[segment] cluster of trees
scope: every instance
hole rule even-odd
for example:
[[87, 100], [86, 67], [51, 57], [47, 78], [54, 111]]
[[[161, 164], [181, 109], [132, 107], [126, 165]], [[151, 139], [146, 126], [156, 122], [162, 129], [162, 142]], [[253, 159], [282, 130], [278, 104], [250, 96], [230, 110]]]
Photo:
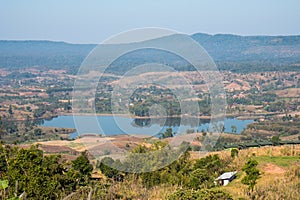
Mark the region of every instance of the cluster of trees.
[[[149, 88], [140, 88], [132, 95], [130, 100], [133, 105], [129, 107], [129, 111], [136, 116], [141, 116], [145, 117], [150, 115], [149, 110], [152, 105], [158, 104], [165, 109], [166, 116], [178, 116], [182, 114], [181, 106], [180, 103], [172, 91], [166, 90], [161, 89], [154, 86], [150, 86]], [[196, 103], [198, 103], [200, 113], [196, 111], [193, 107], [194, 103], [190, 103], [186, 102], [185, 107], [186, 110], [193, 111], [189, 113], [193, 116], [206, 115], [211, 115], [211, 100], [209, 94], [200, 94], [199, 97], [204, 99], [200, 100]], [[188, 108], [189, 105], [192, 108]], [[183, 92], [185, 91], [180, 91]]]
[[250, 124], [247, 127], [247, 129], [256, 131], [261, 130], [269, 131], [279, 133], [279, 135], [295, 135], [299, 133], [300, 122], [296, 120], [292, 121], [294, 122], [286, 121], [278, 121], [272, 120], [274, 121], [267, 121]]
[[[130, 180], [133, 182], [140, 183], [149, 190], [164, 186], [176, 187], [175, 191], [168, 195], [166, 198], [170, 200], [181, 200], [188, 199], [193, 200], [208, 199], [214, 199], [229, 200], [233, 199], [231, 195], [217, 186], [214, 181], [219, 175], [227, 171], [231, 171], [230, 164], [239, 154], [238, 149], [231, 149], [231, 158], [225, 158], [221, 159], [217, 154], [207, 156], [203, 158], [194, 160], [190, 159], [190, 155], [188, 151], [186, 151], [177, 159], [169, 165], [157, 170], [151, 170], [154, 163], [164, 162], [164, 158], [158, 155], [162, 155], [158, 150], [169, 146], [162, 142], [155, 142], [152, 147], [139, 146], [133, 150], [133, 153], [139, 153], [154, 152], [154, 156], [149, 160], [147, 156], [140, 158], [130, 155], [122, 162], [119, 160], [114, 160], [109, 157], [103, 158], [100, 163], [98, 160], [97, 167], [105, 176], [115, 181], [120, 182]], [[260, 177], [260, 173], [257, 168], [258, 162], [250, 158], [243, 168], [245, 175], [242, 180], [242, 183], [249, 186], [249, 196], [253, 191], [254, 187]], [[121, 172], [116, 169], [126, 170], [134, 170], [130, 167], [135, 167], [142, 164], [146, 165], [143, 171], [139, 173]], [[179, 148], [184, 148], [186, 144], [183, 143]], [[165, 155], [169, 152], [168, 151], [164, 151]]]
[[95, 108], [97, 113], [107, 113], [111, 114], [112, 113], [111, 100], [110, 98], [105, 99], [101, 99], [101, 100], [97, 98], [95, 101]]
[[161, 133], [159, 133], [160, 140], [161, 139], [163, 139], [173, 137], [175, 134], [172, 129], [173, 128], [167, 128], [165, 132]]
[[2, 199], [24, 196], [28, 199], [60, 199], [69, 194], [75, 191], [82, 186], [86, 186], [89, 182], [93, 168], [93, 167], [89, 162], [87, 155], [85, 152], [76, 159], [71, 162], [63, 161], [60, 155], [45, 155], [37, 146], [33, 146], [28, 149], [20, 149], [16, 147], [0, 144], [0, 179], [6, 183], [7, 183], [7, 187], [2, 188]]
[[[164, 162], [165, 157], [159, 156], [162, 153], [157, 150], [167, 147], [165, 143], [157, 142], [152, 147], [138, 146], [133, 152], [138, 153], [155, 152], [150, 161], [146, 156], [137, 161], [137, 158], [129, 155], [124, 162], [107, 157], [97, 163], [97, 166], [105, 176], [111, 178], [115, 181], [122, 181], [125, 179], [134, 179], [137, 183], [139, 179], [142, 185], [148, 189], [152, 189], [161, 185], [175, 186], [180, 189], [176, 190], [167, 198], [171, 200], [176, 199], [220, 199], [232, 199], [232, 197], [227, 193], [218, 189], [213, 180], [226, 170], [227, 161], [221, 160], [218, 155], [212, 155], [196, 160], [191, 160], [188, 151], [186, 151], [177, 159], [169, 165], [157, 170], [152, 171], [154, 166], [153, 164]], [[123, 170], [130, 169], [131, 165], [137, 166], [141, 164], [146, 165], [144, 169], [147, 169], [143, 172], [134, 174], [119, 172], [116, 168], [123, 167]], [[186, 144], [182, 144], [180, 148], [184, 148]], [[166, 150], [164, 153], [168, 153]]]
[[[136, 116], [144, 117], [150, 115], [149, 110], [149, 108], [153, 105], [157, 103], [161, 105], [162, 107], [166, 109], [166, 115], [169, 116], [178, 116], [182, 114], [179, 102], [173, 99], [162, 99], [158, 101], [154, 101], [151, 96], [149, 99], [145, 99], [141, 101], [134, 102], [134, 106], [133, 106], [129, 108], [130, 112]], [[198, 101], [198, 104], [200, 113], [197, 112], [193, 113], [188, 113], [194, 116], [204, 115], [205, 116], [209, 116], [211, 113], [211, 104], [210, 99], [206, 99], [208, 100], [202, 100]], [[192, 108], [186, 110], [193, 111], [193, 109]], [[186, 106], [190, 105], [187, 102]], [[190, 104], [193, 105], [193, 103]]]
[[[151, 116], [150, 115], [149, 111], [151, 106], [157, 104], [161, 105], [162, 107], [166, 109], [166, 115], [169, 116], [177, 116], [181, 114], [181, 111], [179, 102], [173, 99], [171, 100], [163, 99], [157, 100], [153, 100], [152, 97], [149, 97], [149, 98], [142, 100], [134, 101], [134, 106], [130, 107], [129, 110], [130, 112], [136, 116], [142, 117], [149, 116]], [[159, 116], [162, 117], [166, 117], [164, 116]]]
[[5, 118], [0, 116], [0, 138], [5, 135], [13, 134], [14, 133], [18, 132], [18, 127], [16, 122], [9, 120], [8, 120]]
[[[273, 102], [276, 102], [277, 96], [276, 94], [268, 93], [260, 93], [256, 94], [252, 93], [247, 96], [248, 97], [238, 98], [233, 98], [230, 96], [228, 96], [227, 101], [229, 105], [235, 104], [248, 105], [262, 105], [266, 103], [271, 103], [275, 105], [278, 105]], [[276, 108], [276, 110], [269, 110], [273, 112], [277, 111], [278, 110]], [[277, 108], [277, 106], [275, 107]], [[273, 109], [273, 107], [271, 108]]]
[[284, 111], [284, 108], [286, 108], [286, 104], [282, 101], [278, 101], [276, 102], [270, 103], [269, 105], [265, 106], [265, 108], [264, 109], [269, 112], [280, 112]]

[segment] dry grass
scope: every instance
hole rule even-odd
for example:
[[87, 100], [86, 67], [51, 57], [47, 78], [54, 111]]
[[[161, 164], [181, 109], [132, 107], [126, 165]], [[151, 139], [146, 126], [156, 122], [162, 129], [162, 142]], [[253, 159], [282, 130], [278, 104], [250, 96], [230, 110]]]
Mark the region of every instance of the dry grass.
[[[247, 160], [252, 157], [259, 162], [258, 167], [261, 173], [261, 176], [256, 185], [253, 192], [253, 199], [264, 199], [277, 200], [284, 199], [295, 200], [299, 198], [300, 192], [299, 188], [300, 182], [300, 145], [289, 146], [270, 147], [256, 148], [252, 148], [239, 151], [239, 156], [235, 158], [229, 167], [233, 170], [238, 170], [237, 178], [227, 186], [223, 187], [222, 188], [232, 194], [235, 199], [251, 199], [247, 187], [241, 183], [244, 173], [242, 172], [242, 168]], [[222, 159], [230, 156], [230, 151], [223, 151], [218, 153]]]
[[300, 134], [294, 134], [296, 135], [292, 135], [281, 137], [281, 140], [286, 141], [298, 140], [298, 139], [300, 136]]
[[177, 187], [164, 185], [156, 186], [150, 189], [148, 189], [142, 186], [141, 180], [136, 180], [132, 179], [134, 180], [127, 180], [123, 182], [116, 182], [112, 184], [108, 190], [108, 197], [111, 196], [117, 195], [121, 199], [130, 199], [149, 200], [147, 199], [156, 200], [161, 200], [165, 199], [172, 193], [177, 189]]
[[298, 88], [287, 88], [289, 89], [280, 90], [276, 91], [276, 95], [280, 96], [281, 97], [300, 97], [300, 89]]

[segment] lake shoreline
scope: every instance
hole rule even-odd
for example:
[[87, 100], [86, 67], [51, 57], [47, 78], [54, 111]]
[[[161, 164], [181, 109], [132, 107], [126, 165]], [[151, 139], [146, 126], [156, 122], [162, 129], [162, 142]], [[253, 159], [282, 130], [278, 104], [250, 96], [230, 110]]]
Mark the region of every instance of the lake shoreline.
[[137, 116], [125, 114], [119, 114], [99, 113], [65, 113], [61, 112], [63, 113], [56, 113], [59, 115], [57, 115], [53, 118], [60, 116], [95, 116], [114, 117], [112, 116], [129, 118], [140, 119], [149, 119], [153, 118], [154, 119], [167, 118], [171, 119], [172, 118], [190, 118], [204, 120], [209, 120], [221, 118], [233, 118], [245, 120], [255, 120], [264, 117], [263, 115], [261, 116], [254, 116], [242, 115], [230, 114], [226, 114], [223, 116], [215, 116], [214, 118], [211, 116], [184, 116], [180, 115], [174, 116]]
[[[112, 135], [118, 135], [123, 134], [130, 133], [138, 135], [155, 135], [161, 132], [167, 131], [165, 130], [171, 127], [176, 134], [178, 132], [183, 133], [192, 131], [193, 132], [207, 131], [213, 127], [211, 126], [212, 120], [205, 120], [197, 118], [181, 118], [175, 117], [166, 119], [152, 118], [153, 119], [145, 118], [131, 118], [126, 115], [91, 115], [87, 114], [83, 115], [76, 115], [70, 112], [69, 115], [62, 115], [49, 121], [45, 121], [42, 125], [47, 127], [74, 128], [80, 128], [77, 131], [70, 134], [71, 138], [78, 137], [78, 132], [88, 134], [99, 134], [107, 136]], [[232, 125], [237, 127], [236, 133], [241, 133], [245, 129], [248, 124], [253, 123], [253, 120], [243, 120], [235, 118], [229, 117], [220, 120], [220, 122], [224, 122], [225, 127], [224, 131], [230, 132]]]

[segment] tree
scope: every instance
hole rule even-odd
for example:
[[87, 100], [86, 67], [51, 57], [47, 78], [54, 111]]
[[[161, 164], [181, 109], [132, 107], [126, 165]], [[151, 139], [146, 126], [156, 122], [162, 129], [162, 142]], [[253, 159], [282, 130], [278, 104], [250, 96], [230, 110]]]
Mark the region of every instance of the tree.
[[173, 134], [172, 128], [167, 128], [165, 132], [164, 133], [160, 133], [161, 135], [161, 137], [162, 139], [171, 137], [175, 136]]
[[25, 192], [28, 199], [58, 199], [63, 189], [64, 185], [61, 184], [63, 177], [63, 166], [59, 163], [60, 157], [58, 156], [44, 156], [42, 151], [35, 146], [33, 146], [29, 149], [20, 149], [10, 150], [10, 155], [6, 156], [10, 159], [8, 159], [6, 175], [9, 179], [9, 184], [10, 188], [16, 188], [15, 191], [11, 191], [10, 196], [14, 196], [13, 192], [17, 195], [21, 194]]
[[210, 155], [198, 160], [197, 159], [194, 165], [194, 169], [202, 169], [206, 170], [209, 175], [217, 175], [223, 172], [224, 167], [224, 163], [221, 160], [218, 155]]
[[[0, 179], [5, 181], [0, 181], [0, 191], [3, 193], [1, 197], [7, 199], [18, 199], [17, 195], [21, 196], [25, 194], [27, 199], [62, 199], [67, 195], [77, 190], [79, 185], [80, 186], [84, 185], [93, 168], [89, 163], [85, 152], [71, 163], [61, 159], [61, 156], [53, 155], [44, 155], [42, 150], [41, 150], [36, 146], [31, 146], [30, 148], [20, 149], [16, 146], [4, 145], [1, 142], [0, 149]], [[9, 189], [5, 190], [8, 184]], [[4, 192], [8, 192], [5, 195]]]
[[35, 136], [39, 136], [42, 135], [42, 130], [39, 128], [38, 128], [34, 130], [34, 134]]
[[213, 123], [212, 126], [214, 131], [216, 131], [222, 133], [225, 131], [225, 127], [224, 123]]
[[232, 133], [236, 133], [237, 131], [237, 127], [234, 125], [231, 126]]
[[85, 151], [81, 153], [81, 155], [74, 160], [72, 161], [72, 165], [75, 170], [79, 171], [79, 172], [81, 176], [79, 182], [80, 185], [86, 185], [87, 183], [87, 182], [91, 176], [91, 174], [93, 170], [93, 166], [90, 164], [87, 153], [86, 151]]
[[68, 111], [72, 109], [71, 103], [69, 98], [67, 103], [65, 103], [64, 108], [64, 110]]
[[113, 168], [112, 167], [115, 161], [111, 158], [110, 157], [106, 157], [102, 159], [100, 163], [97, 163], [97, 168], [99, 168], [104, 175], [109, 178], [113, 178], [117, 176], [118, 174], [118, 170], [117, 170]]
[[213, 182], [213, 178], [206, 170], [202, 169], [197, 169], [193, 171], [190, 176], [190, 187], [193, 189], [207, 189], [213, 187], [214, 183]]
[[219, 125], [219, 131], [222, 133], [224, 133], [225, 129], [225, 125], [222, 123], [220, 124]]
[[0, 115], [0, 139], [1, 139], [4, 132], [4, 122], [3, 124], [2, 119]]
[[277, 145], [277, 143], [278, 145], [281, 140], [279, 136], [273, 136], [271, 139], [272, 142]]
[[26, 109], [27, 111], [32, 112], [32, 110], [30, 106], [27, 106]]
[[9, 114], [12, 115], [13, 115], [13, 113], [12, 106], [10, 104], [8, 111]]
[[238, 156], [239, 151], [237, 150], [239, 149], [234, 148], [232, 149], [231, 150], [231, 158], [233, 158], [237, 156]]
[[31, 124], [31, 120], [29, 116], [30, 115], [26, 115], [25, 126], [26, 128], [30, 128]]
[[243, 168], [243, 170], [246, 174], [246, 176], [242, 179], [242, 183], [246, 185], [248, 185], [250, 190], [253, 191], [254, 187], [255, 186], [257, 181], [260, 177], [260, 173], [258, 169], [256, 168], [258, 164], [259, 163], [255, 160], [249, 159]]

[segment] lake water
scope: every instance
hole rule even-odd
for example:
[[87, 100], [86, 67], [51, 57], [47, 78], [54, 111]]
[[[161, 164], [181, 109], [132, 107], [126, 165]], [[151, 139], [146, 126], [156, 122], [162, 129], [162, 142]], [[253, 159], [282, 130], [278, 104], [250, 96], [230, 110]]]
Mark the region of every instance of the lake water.
[[[159, 119], [137, 119], [125, 117], [117, 116], [99, 116], [95, 117], [91, 116], [75, 116], [76, 122], [76, 126], [75, 124], [73, 116], [59, 116], [48, 121], [46, 119], [41, 126], [49, 127], [68, 128], [76, 128], [77, 132], [70, 134], [70, 138], [74, 138], [81, 134], [100, 134], [108, 136], [109, 135], [118, 135], [122, 134], [145, 135], [154, 136], [161, 132], [164, 132], [167, 128], [171, 127], [174, 132], [185, 132], [189, 129], [192, 129], [196, 131], [206, 131], [210, 126], [209, 120], [201, 120], [200, 123], [198, 119], [189, 119], [184, 121], [179, 118]], [[231, 126], [236, 126], [236, 133], [240, 134], [247, 125], [253, 122], [253, 120], [241, 120], [234, 118], [226, 118], [224, 121], [225, 128], [225, 132], [232, 132]]]

